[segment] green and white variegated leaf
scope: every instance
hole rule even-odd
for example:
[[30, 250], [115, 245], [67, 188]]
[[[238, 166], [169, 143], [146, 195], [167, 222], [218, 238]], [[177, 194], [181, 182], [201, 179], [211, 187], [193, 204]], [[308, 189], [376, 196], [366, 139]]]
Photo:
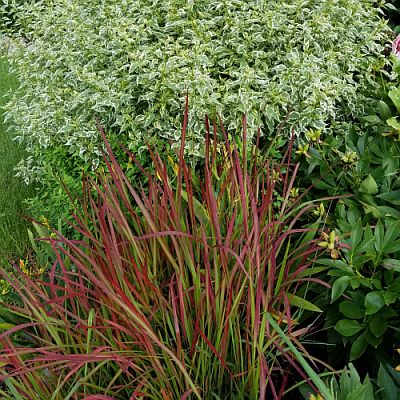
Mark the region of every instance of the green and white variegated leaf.
[[192, 1], [182, 0], [43, 0], [25, 7], [21, 11], [30, 45], [15, 46], [9, 55], [22, 86], [20, 91], [8, 105], [8, 112], [15, 125], [18, 139], [26, 144], [28, 155], [33, 156], [20, 165], [18, 173], [28, 180], [43, 179], [49, 168], [43, 166], [60, 160], [60, 154], [67, 157], [72, 165], [91, 162], [97, 165], [100, 152], [99, 135], [94, 122], [97, 116], [107, 130], [119, 136], [121, 141], [134, 151], [144, 149], [145, 139], [168, 141], [178, 146], [185, 95], [189, 93], [190, 111], [187, 153], [200, 158], [204, 151], [204, 115], [220, 116], [232, 132], [239, 132], [243, 113], [247, 114], [250, 136], [260, 125], [264, 134], [271, 134], [288, 112], [292, 110], [287, 129], [294, 125], [301, 132], [313, 127], [344, 135], [351, 127], [349, 118], [362, 114], [370, 92], [377, 85], [373, 74], [385, 64], [383, 52], [387, 29], [374, 0], [233, 0], [229, 1], [213, 0]]

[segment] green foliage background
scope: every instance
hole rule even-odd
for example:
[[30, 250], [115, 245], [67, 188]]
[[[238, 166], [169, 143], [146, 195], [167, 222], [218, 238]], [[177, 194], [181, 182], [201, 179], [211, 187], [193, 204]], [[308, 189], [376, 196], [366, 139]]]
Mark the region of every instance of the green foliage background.
[[0, 0], [0, 33], [5, 34], [11, 35], [18, 34], [24, 35], [25, 31], [25, 20], [26, 10], [34, 3], [40, 4], [44, 4], [43, 0]]

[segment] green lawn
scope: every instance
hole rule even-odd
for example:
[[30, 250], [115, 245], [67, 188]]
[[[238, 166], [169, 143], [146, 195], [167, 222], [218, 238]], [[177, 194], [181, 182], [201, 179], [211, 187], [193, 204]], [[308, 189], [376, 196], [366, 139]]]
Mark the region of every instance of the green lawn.
[[28, 223], [21, 216], [27, 214], [22, 200], [29, 196], [29, 189], [20, 179], [15, 177], [14, 167], [21, 159], [23, 150], [21, 146], [16, 142], [12, 140], [12, 133], [7, 131], [7, 127], [3, 120], [3, 105], [7, 101], [6, 96], [9, 90], [17, 87], [17, 81], [9, 73], [9, 67], [6, 59], [0, 55], [0, 261], [5, 258], [23, 258], [29, 247], [29, 240], [27, 234]]

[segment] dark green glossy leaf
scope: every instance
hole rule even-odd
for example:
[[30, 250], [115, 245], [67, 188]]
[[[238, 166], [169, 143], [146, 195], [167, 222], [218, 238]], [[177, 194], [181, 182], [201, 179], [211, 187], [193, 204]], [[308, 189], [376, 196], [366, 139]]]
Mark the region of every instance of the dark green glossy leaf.
[[396, 242], [399, 243], [400, 229], [400, 225], [399, 221], [388, 221], [386, 225], [386, 231], [384, 235], [383, 244], [382, 242], [383, 252], [387, 252], [386, 248]]
[[367, 333], [367, 340], [368, 344], [369, 344], [375, 348], [379, 348], [378, 347], [383, 341], [384, 336], [379, 336], [377, 337], [374, 335], [369, 331]]
[[[352, 227], [360, 223], [361, 218], [361, 214], [359, 210], [358, 209], [354, 207], [350, 207], [347, 213], [347, 218]], [[352, 233], [353, 235], [353, 232]]]
[[391, 118], [392, 114], [390, 108], [384, 101], [380, 100], [378, 104], [378, 111], [382, 120], [386, 121], [387, 119]]
[[350, 354], [350, 361], [357, 359], [364, 353], [368, 346], [367, 337], [367, 335], [365, 331], [364, 333], [357, 338], [353, 343], [351, 347]]
[[368, 324], [369, 329], [372, 334], [376, 337], [382, 336], [386, 331], [388, 326], [388, 323], [386, 319], [382, 317], [377, 314], [372, 317]]
[[318, 189], [325, 190], [333, 189], [335, 187], [322, 180], [315, 180], [313, 183], [314, 187]]
[[374, 291], [376, 292], [371, 292], [366, 295], [364, 304], [366, 309], [366, 315], [372, 315], [379, 311], [385, 304], [385, 301], [383, 296], [381, 292], [378, 292]]
[[361, 331], [363, 329], [363, 325], [361, 325], [358, 321], [354, 320], [346, 319], [341, 319], [343, 320], [339, 320], [335, 326], [336, 331], [340, 333], [342, 336], [349, 337], [354, 335]]
[[357, 302], [347, 300], [342, 302], [339, 305], [339, 309], [342, 314], [347, 318], [352, 319], [360, 319], [364, 317], [365, 313], [365, 308]]
[[340, 297], [344, 292], [349, 284], [350, 278], [349, 276], [343, 276], [337, 279], [336, 279], [332, 286], [331, 297], [331, 303], [332, 303]]
[[326, 259], [325, 259], [318, 260], [318, 263], [329, 267], [339, 268], [352, 271], [351, 270], [346, 262], [341, 260]]
[[384, 300], [386, 305], [389, 305], [395, 302], [398, 296], [396, 293], [388, 291], [387, 291], [383, 293]]
[[360, 279], [359, 277], [355, 277], [350, 280], [350, 284], [352, 289], [356, 289], [360, 287], [361, 284]]
[[350, 238], [350, 245], [352, 249], [352, 251], [355, 251], [361, 240], [363, 235], [363, 229], [362, 224], [360, 219], [359, 219], [353, 224], [352, 225], [352, 230]]
[[383, 246], [384, 234], [384, 228], [383, 224], [381, 220], [379, 220], [375, 228], [374, 235], [374, 242], [375, 248], [378, 252], [382, 251]]
[[323, 158], [320, 153], [319, 151], [312, 147], [309, 148], [309, 153], [310, 153], [312, 157], [316, 158], [318, 160], [322, 160]]

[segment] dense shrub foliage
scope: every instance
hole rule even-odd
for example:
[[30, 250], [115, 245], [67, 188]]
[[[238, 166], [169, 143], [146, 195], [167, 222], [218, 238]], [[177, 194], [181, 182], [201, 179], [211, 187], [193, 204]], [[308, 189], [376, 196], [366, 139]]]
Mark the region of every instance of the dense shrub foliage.
[[28, 24], [26, 17], [30, 16], [29, 10], [32, 5], [35, 5], [36, 9], [39, 6], [45, 6], [46, 0], [0, 0], [0, 32], [7, 35], [14, 34], [18, 34], [24, 36], [28, 32], [24, 31]]
[[23, 6], [23, 1], [15, 0], [2, 0], [0, 3], [0, 32], [4, 33], [18, 30], [18, 16], [20, 11]]
[[189, 93], [191, 110], [187, 153], [202, 157], [204, 140], [203, 116], [220, 114], [233, 130], [237, 128], [243, 112], [247, 114], [250, 127], [261, 125], [264, 132], [272, 132], [285, 115], [290, 111], [289, 127], [296, 122], [301, 132], [313, 127], [344, 134], [350, 129], [351, 118], [362, 113], [376, 84], [374, 74], [385, 63], [382, 54], [386, 27], [374, 0], [318, 0], [205, 1], [155, 1], [115, 0], [104, 2], [88, 0], [60, 0], [45, 9], [41, 6], [26, 12], [30, 43], [29, 47], [15, 48], [11, 55], [16, 73], [23, 84], [22, 92], [9, 105], [9, 117], [15, 121], [19, 139], [26, 141], [30, 156], [18, 170], [27, 180], [49, 176], [54, 168], [62, 169], [70, 173], [85, 160], [97, 164], [100, 157], [98, 134], [94, 123], [96, 115], [101, 115], [103, 124], [134, 150], [143, 148], [144, 139], [177, 143], [180, 138], [180, 118], [185, 93]]

